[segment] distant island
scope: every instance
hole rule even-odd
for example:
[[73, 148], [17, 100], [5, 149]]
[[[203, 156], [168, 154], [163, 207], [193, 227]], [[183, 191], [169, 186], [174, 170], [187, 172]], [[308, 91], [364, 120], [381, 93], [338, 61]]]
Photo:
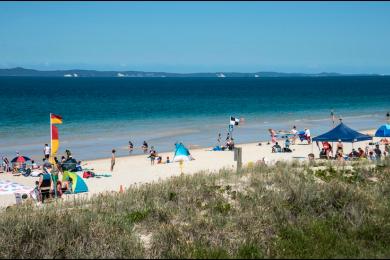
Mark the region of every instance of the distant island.
[[213, 78], [218, 77], [218, 78], [233, 77], [257, 78], [268, 77], [318, 77], [341, 76], [384, 76], [379, 74], [351, 74], [331, 73], [325, 72], [313, 74], [301, 73], [292, 73], [270, 72], [241, 73], [237, 72], [191, 73], [178, 73], [156, 72], [132, 71], [108, 71], [86, 70], [75, 69], [71, 70], [63, 70], [43, 71], [18, 67], [14, 68], [6, 69], [0, 69], [0, 77], [12, 76], [13, 77], [182, 77], [209, 77]]

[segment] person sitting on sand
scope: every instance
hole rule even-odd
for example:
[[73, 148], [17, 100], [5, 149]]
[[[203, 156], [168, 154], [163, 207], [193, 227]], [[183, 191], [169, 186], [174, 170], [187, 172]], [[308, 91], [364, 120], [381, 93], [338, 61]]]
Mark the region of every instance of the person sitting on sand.
[[336, 155], [337, 160], [341, 162], [345, 161], [344, 156], [343, 158], [343, 153], [339, 151]]
[[32, 169], [34, 170], [39, 169], [39, 166], [37, 164], [34, 160], [31, 161], [32, 165]]
[[281, 152], [281, 147], [278, 143], [277, 141], [273, 147], [272, 145], [272, 153]]
[[389, 140], [386, 138], [382, 138], [380, 141], [381, 144], [386, 144], [384, 145], [389, 144]]
[[157, 164], [161, 164], [162, 162], [162, 158], [163, 157], [159, 156], [157, 158]]
[[371, 149], [368, 154], [367, 158], [372, 161], [373, 160], [377, 159], [376, 158], [373, 151]]
[[378, 144], [377, 144], [374, 150], [375, 156], [376, 154], [376, 159], [379, 160], [381, 159], [382, 151], [380, 149]]
[[349, 158], [359, 158], [359, 154], [360, 156], [359, 152], [358, 152], [354, 149], [353, 148], [350, 154], [349, 153]]
[[327, 158], [328, 160], [327, 156], [325, 147], [324, 149], [323, 147], [320, 152], [319, 157], [320, 159], [324, 159]]
[[225, 145], [228, 150], [230, 151], [234, 149], [234, 142], [232, 137], [231, 139], [229, 139], [226, 143], [226, 145]]
[[288, 139], [290, 138], [286, 138], [285, 143], [285, 148], [289, 148], [289, 147], [291, 143], [292, 142]]
[[81, 164], [81, 161], [78, 161], [76, 165], [76, 171], [83, 171]]
[[170, 159], [169, 156], [167, 156], [166, 161], [166, 163], [170, 163]]
[[64, 194], [69, 194], [73, 193], [72, 188], [73, 182], [72, 184], [72, 179], [69, 177], [67, 177], [64, 183], [64, 186], [65, 190]]
[[331, 158], [330, 157], [331, 152], [332, 154], [332, 147], [328, 141], [324, 141], [322, 144], [326, 154], [327, 159]]
[[292, 152], [292, 151], [289, 147], [291, 143], [289, 139], [290, 138], [286, 138], [285, 143], [285, 147], [283, 148], [283, 152]]
[[366, 158], [366, 154], [364, 150], [363, 149], [359, 147], [358, 149], [359, 157], [360, 158]]

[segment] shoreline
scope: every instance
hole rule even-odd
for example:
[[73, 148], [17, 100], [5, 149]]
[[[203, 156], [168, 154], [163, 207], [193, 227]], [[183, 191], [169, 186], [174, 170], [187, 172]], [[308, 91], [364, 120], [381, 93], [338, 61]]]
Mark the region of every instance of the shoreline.
[[[112, 148], [117, 150], [117, 156], [128, 156], [127, 144], [130, 139], [137, 148], [132, 152], [135, 155], [143, 154], [140, 147], [144, 139], [148, 142], [149, 146], [154, 146], [158, 151], [167, 152], [174, 150], [173, 144], [177, 141], [182, 142], [186, 145], [197, 145], [200, 147], [207, 147], [216, 145], [217, 134], [221, 133], [225, 136], [227, 131], [226, 126], [221, 119], [216, 119], [206, 124], [201, 124], [198, 117], [183, 125], [173, 122], [167, 123], [166, 121], [161, 128], [159, 122], [155, 122], [154, 128], [149, 125], [140, 125], [135, 128], [123, 125], [119, 128], [114, 129], [113, 132], [94, 132], [88, 131], [78, 135], [78, 131], [67, 129], [68, 125], [61, 125], [59, 129], [60, 139], [60, 147], [59, 154], [67, 149], [71, 150], [74, 157], [82, 161], [86, 160], [103, 159], [110, 156]], [[236, 142], [243, 143], [259, 142], [261, 140], [269, 140], [268, 128], [273, 128], [277, 130], [286, 129], [288, 132], [294, 124], [301, 130], [305, 127], [310, 129], [313, 136], [321, 134], [332, 127], [330, 119], [323, 116], [315, 116], [311, 114], [307, 114], [308, 118], [292, 117], [289, 116], [277, 118], [255, 117], [251, 116], [245, 117], [245, 123], [238, 126], [233, 133]], [[42, 136], [29, 138], [29, 134], [24, 137], [19, 138], [11, 136], [11, 130], [6, 132], [0, 143], [1, 148], [1, 155], [12, 159], [17, 151], [21, 154], [26, 155], [37, 162], [42, 162], [42, 150], [43, 144], [51, 142]], [[379, 114], [374, 111], [363, 115], [344, 115], [343, 117], [348, 126], [356, 130], [365, 129], [369, 126], [378, 126], [382, 124]]]

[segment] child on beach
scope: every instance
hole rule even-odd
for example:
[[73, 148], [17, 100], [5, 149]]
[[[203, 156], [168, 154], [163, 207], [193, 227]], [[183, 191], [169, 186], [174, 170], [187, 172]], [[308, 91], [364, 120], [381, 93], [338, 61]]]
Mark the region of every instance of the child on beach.
[[162, 158], [163, 157], [159, 156], [157, 158], [157, 164], [161, 164], [162, 162]]
[[166, 160], [166, 163], [170, 163], [169, 155]]

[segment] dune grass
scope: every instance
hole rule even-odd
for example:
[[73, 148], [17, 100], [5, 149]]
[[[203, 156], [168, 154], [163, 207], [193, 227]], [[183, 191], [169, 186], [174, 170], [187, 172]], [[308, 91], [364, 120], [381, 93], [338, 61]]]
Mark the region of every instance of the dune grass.
[[240, 174], [225, 169], [213, 174], [203, 172], [193, 175], [184, 175], [156, 183], [135, 186], [122, 193], [96, 196], [89, 200], [78, 200], [67, 203], [50, 203], [39, 209], [28, 206], [19, 206], [0, 213], [0, 258], [7, 258], [390, 258], [390, 164], [387, 160], [380, 165], [371, 165], [363, 163], [355, 163], [349, 167], [337, 167], [328, 163], [318, 167], [299, 163], [278, 163], [274, 166], [252, 165], [243, 168]]

